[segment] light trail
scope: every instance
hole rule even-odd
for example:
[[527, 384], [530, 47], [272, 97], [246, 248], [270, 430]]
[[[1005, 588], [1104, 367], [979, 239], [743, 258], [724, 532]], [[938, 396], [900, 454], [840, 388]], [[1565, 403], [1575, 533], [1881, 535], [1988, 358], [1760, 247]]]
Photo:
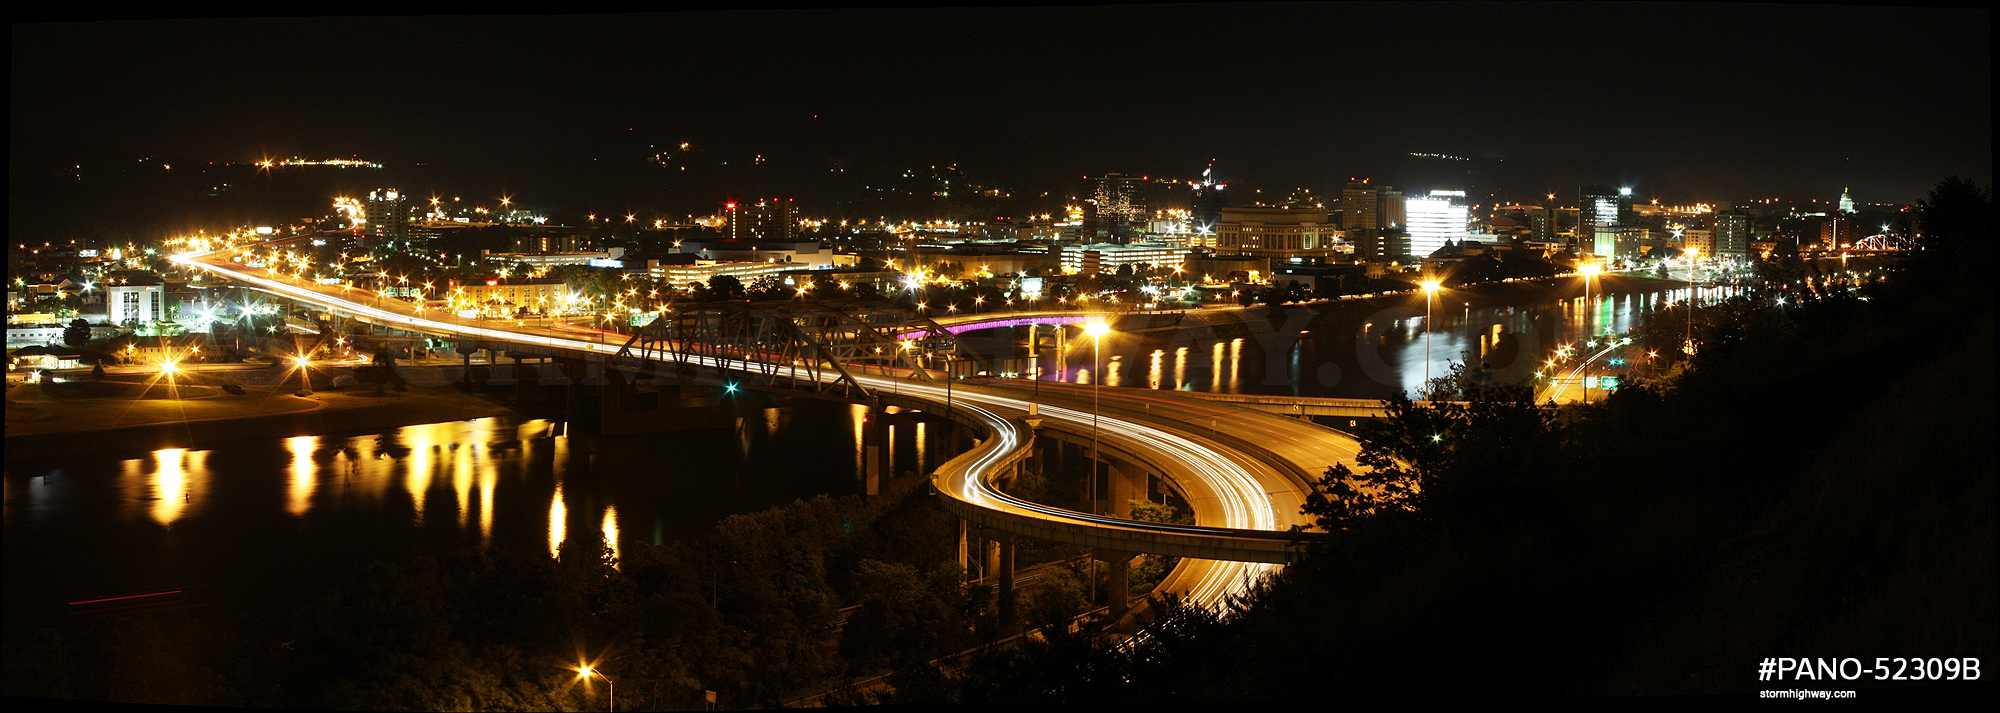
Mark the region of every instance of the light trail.
[[[1027, 402], [970, 388], [952, 389], [876, 375], [855, 375], [856, 382], [876, 391], [891, 389], [931, 401], [963, 407], [978, 415], [990, 434], [956, 484], [956, 496], [978, 506], [1044, 519], [1131, 531], [1234, 537], [1249, 535], [1279, 536], [1278, 516], [1257, 477], [1230, 455], [1251, 460], [1247, 455], [1216, 448], [1151, 425], [1112, 416], [1098, 416], [1100, 427], [1118, 447], [1154, 454], [1156, 466], [1171, 466], [1216, 491], [1222, 511], [1222, 526], [1190, 526], [1120, 519], [1059, 509], [1024, 501], [994, 490], [990, 483], [1004, 460], [1031, 438], [1014, 420], [993, 409], [1025, 414]], [[177, 264], [213, 271], [272, 293], [419, 330], [458, 334], [614, 355], [625, 345], [575, 339], [550, 328], [530, 327], [499, 329], [467, 323], [463, 318], [442, 319], [426, 315], [422, 309], [394, 302], [410, 313], [365, 303], [312, 286], [252, 274], [251, 269], [204, 261], [215, 252], [196, 252], [169, 256]], [[1253, 582], [1280, 569], [1276, 564], [1187, 558], [1182, 568], [1200, 570], [1194, 582], [1186, 584], [1185, 600], [1208, 609], [1223, 605]], [[1045, 404], [1039, 411], [1045, 417], [1081, 430], [1090, 422], [1090, 412]], [[703, 358], [694, 361], [697, 366], [725, 368], [740, 360]]]

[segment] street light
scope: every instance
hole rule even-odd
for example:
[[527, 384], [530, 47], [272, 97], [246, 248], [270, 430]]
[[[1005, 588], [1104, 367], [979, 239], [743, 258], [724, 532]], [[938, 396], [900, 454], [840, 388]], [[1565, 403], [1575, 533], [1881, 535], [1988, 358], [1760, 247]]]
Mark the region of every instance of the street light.
[[1424, 399], [1429, 400], [1430, 381], [1431, 375], [1430, 369], [1431, 353], [1430, 347], [1431, 339], [1431, 312], [1435, 293], [1441, 284], [1435, 280], [1429, 280], [1422, 283], [1422, 287], [1426, 294], [1426, 319], [1424, 328], [1426, 363], [1424, 390]]
[[1110, 332], [1108, 324], [1100, 320], [1086, 324], [1084, 331], [1093, 338], [1093, 383], [1092, 456], [1092, 469], [1090, 482], [1093, 511], [1097, 510], [1098, 474], [1098, 464], [1100, 456], [1098, 430], [1100, 397], [1099, 390], [1103, 377], [1101, 362], [1101, 338]]
[[609, 705], [608, 710], [615, 712], [615, 682], [600, 671], [590, 666], [583, 666], [578, 669], [580, 680], [587, 680], [590, 676], [595, 675], [606, 681], [610, 688], [609, 695]]

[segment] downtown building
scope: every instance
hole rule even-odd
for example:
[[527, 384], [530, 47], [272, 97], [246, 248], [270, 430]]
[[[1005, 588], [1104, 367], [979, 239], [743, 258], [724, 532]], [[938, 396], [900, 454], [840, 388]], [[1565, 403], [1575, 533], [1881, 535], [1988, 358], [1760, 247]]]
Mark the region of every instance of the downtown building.
[[1580, 187], [1579, 192], [1578, 216], [1575, 231], [1575, 242], [1578, 247], [1589, 252], [1598, 252], [1595, 247], [1598, 228], [1616, 226], [1630, 222], [1628, 218], [1631, 212], [1631, 192], [1630, 188], [1614, 190], [1602, 185]]
[[787, 241], [792, 238], [796, 224], [795, 208], [792, 199], [767, 199], [751, 204], [727, 203], [725, 207], [725, 235], [732, 240], [766, 240]]
[[1419, 257], [1429, 256], [1445, 247], [1446, 243], [1462, 241], [1466, 238], [1470, 215], [1464, 191], [1432, 190], [1427, 197], [1406, 199], [1408, 246], [1409, 254]]
[[1126, 243], [1139, 238], [1147, 228], [1151, 217], [1147, 200], [1148, 181], [1146, 177], [1134, 177], [1116, 173], [1109, 173], [1095, 179], [1094, 191], [1084, 205], [1082, 239], [1089, 242]]
[[1337, 233], [1324, 210], [1266, 207], [1232, 207], [1224, 209], [1217, 230], [1216, 251], [1220, 254], [1246, 255], [1274, 259], [1290, 259], [1296, 257], [1330, 258], [1336, 254]]
[[404, 249], [409, 248], [410, 232], [408, 222], [408, 210], [400, 192], [392, 188], [378, 188], [369, 193], [364, 205], [365, 232], [367, 239], [363, 243], [370, 246], [387, 246]]
[[1750, 244], [1753, 240], [1753, 226], [1751, 216], [1747, 210], [1724, 208], [1714, 213], [1713, 226], [1713, 250], [1710, 254], [1715, 258], [1731, 260], [1743, 260], [1748, 257]]
[[1203, 171], [1203, 180], [1191, 186], [1190, 231], [1188, 242], [1190, 247], [1215, 247], [1217, 233], [1223, 212], [1227, 205], [1226, 184], [1213, 182], [1212, 166]]

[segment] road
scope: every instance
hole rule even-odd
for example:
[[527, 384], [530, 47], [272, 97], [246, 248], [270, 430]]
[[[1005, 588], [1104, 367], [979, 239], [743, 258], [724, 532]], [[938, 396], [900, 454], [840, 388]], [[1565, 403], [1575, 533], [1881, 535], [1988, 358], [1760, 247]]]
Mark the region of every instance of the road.
[[[1282, 534], [1293, 525], [1305, 524], [1299, 509], [1308, 480], [1338, 460], [1351, 462], [1356, 447], [1352, 440], [1303, 421], [1157, 393], [1103, 388], [1097, 428], [1106, 449], [1131, 455], [1188, 493], [1197, 526], [1137, 522], [1051, 508], [1006, 496], [991, 483], [1033, 446], [1032, 431], [1024, 422], [1030, 399], [1017, 384], [975, 384], [959, 387], [884, 375], [855, 375], [862, 387], [934, 401], [983, 424], [988, 435], [978, 447], [946, 464], [934, 478], [940, 493], [1015, 522], [1046, 525], [1097, 538], [1109, 550], [1231, 553], [1258, 550], [1241, 561], [1186, 559], [1160, 590], [1175, 592], [1199, 606], [1219, 606], [1251, 581], [1275, 570], [1293, 538]], [[218, 252], [172, 255], [176, 263], [206, 269], [258, 289], [409, 329], [510, 341], [609, 355], [618, 353], [623, 340], [578, 339], [576, 333], [526, 325], [510, 326], [455, 317], [366, 291], [293, 280], [228, 262]], [[1087, 387], [1043, 386], [1042, 428], [1089, 434], [1092, 420]]]

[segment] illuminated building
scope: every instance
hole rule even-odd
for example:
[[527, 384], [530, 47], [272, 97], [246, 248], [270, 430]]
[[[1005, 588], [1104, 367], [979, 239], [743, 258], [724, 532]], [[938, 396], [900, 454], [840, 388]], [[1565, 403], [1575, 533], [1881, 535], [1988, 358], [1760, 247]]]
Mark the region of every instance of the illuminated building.
[[1393, 187], [1384, 185], [1378, 190], [1378, 207], [1377, 220], [1379, 227], [1385, 230], [1398, 230], [1406, 228], [1407, 222], [1406, 199], [1402, 192]]
[[1347, 241], [1353, 244], [1356, 259], [1365, 262], [1385, 263], [1398, 261], [1411, 255], [1410, 237], [1403, 229], [1391, 229], [1382, 230], [1347, 230]]
[[1822, 248], [1830, 250], [1850, 245], [1854, 242], [1854, 222], [1848, 213], [1838, 212], [1827, 217], [1820, 227], [1819, 243]]
[[1600, 258], [1611, 260], [1638, 256], [1641, 252], [1642, 240], [1646, 230], [1637, 226], [1601, 225], [1594, 226], [1590, 252]]
[[149, 282], [136, 280], [129, 284], [111, 285], [104, 287], [110, 324], [121, 326], [148, 323], [167, 319], [165, 304], [165, 287], [163, 282], [156, 280]]
[[726, 208], [726, 223], [725, 234], [731, 240], [790, 240], [796, 224], [792, 199], [759, 200], [753, 204], [727, 203]]
[[1465, 240], [1469, 218], [1469, 210], [1465, 203], [1464, 191], [1451, 191], [1433, 190], [1428, 197], [1405, 199], [1410, 255], [1427, 256], [1442, 248], [1447, 241]]
[[1216, 250], [1223, 252], [1277, 258], [1329, 256], [1335, 251], [1336, 232], [1328, 221], [1328, 214], [1322, 210], [1306, 210], [1266, 207], [1232, 207], [1223, 209], [1217, 232]]
[[365, 203], [365, 233], [370, 237], [366, 244], [377, 245], [384, 244], [408, 248], [408, 213], [401, 195], [395, 188], [384, 189], [379, 188], [370, 192]]
[[722, 261], [697, 259], [688, 264], [672, 264], [665, 260], [648, 260], [648, 273], [652, 278], [662, 280], [669, 286], [685, 287], [694, 283], [706, 284], [710, 278], [722, 275], [734, 277], [746, 286], [765, 276], [776, 276], [786, 272], [800, 269], [799, 265], [787, 262]]
[[1752, 222], [1749, 213], [1741, 209], [1724, 209], [1715, 213], [1713, 256], [1725, 259], [1743, 259], [1747, 257], [1752, 238]]
[[496, 278], [455, 287], [447, 296], [459, 305], [477, 305], [493, 312], [512, 314], [524, 307], [532, 311], [544, 311], [557, 308], [568, 293], [562, 281], [525, 279], [503, 280]]
[[1083, 220], [1083, 240], [1126, 243], [1137, 237], [1147, 224], [1150, 214], [1147, 207], [1146, 177], [1132, 177], [1117, 173], [1110, 173], [1097, 178], [1094, 193], [1086, 202]]
[[1529, 216], [1530, 220], [1530, 239], [1537, 242], [1550, 242], [1554, 240], [1556, 232], [1556, 214], [1553, 206], [1544, 206], [1531, 209]]
[[1214, 247], [1216, 235], [1223, 211], [1227, 205], [1226, 184], [1213, 182], [1212, 165], [1203, 171], [1201, 182], [1192, 186], [1191, 231], [1190, 246], [1203, 247]]
[[1680, 247], [1684, 250], [1693, 249], [1698, 251], [1701, 256], [1712, 256], [1716, 255], [1715, 231], [1706, 229], [1685, 229], [1680, 242]]
[[1379, 221], [1378, 191], [1369, 182], [1367, 178], [1355, 179], [1351, 177], [1344, 190], [1341, 207], [1342, 227], [1347, 230], [1369, 230], [1384, 227]]
[[1599, 227], [1617, 226], [1624, 222], [1624, 216], [1631, 211], [1631, 189], [1620, 189], [1615, 191], [1601, 185], [1580, 188], [1578, 219], [1576, 227], [1577, 241], [1585, 246], [1592, 246]]
[[1849, 194], [1849, 190], [1844, 187], [1838, 202], [1840, 212], [1846, 214], [1853, 214], [1856, 212], [1854, 203]]
[[1143, 266], [1154, 268], [1170, 268], [1182, 265], [1189, 251], [1186, 247], [1168, 243], [1146, 243], [1114, 244], [1104, 243], [1063, 250], [1060, 256], [1063, 272], [1086, 275], [1115, 273], [1121, 265], [1131, 264], [1135, 270]]

